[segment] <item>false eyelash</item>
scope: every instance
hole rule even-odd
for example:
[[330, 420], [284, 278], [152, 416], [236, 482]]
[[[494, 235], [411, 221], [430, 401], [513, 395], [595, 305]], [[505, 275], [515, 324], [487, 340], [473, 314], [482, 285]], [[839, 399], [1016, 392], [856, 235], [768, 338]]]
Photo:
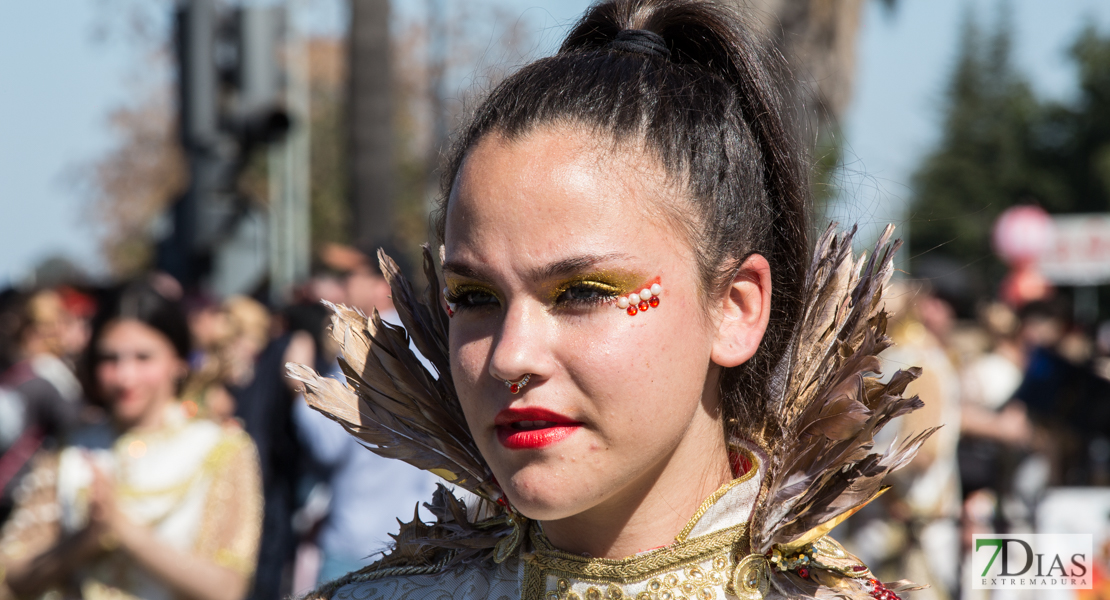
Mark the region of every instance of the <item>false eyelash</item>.
[[[586, 280], [578, 280], [567, 284], [555, 290], [552, 296], [552, 303], [566, 308], [582, 308], [616, 302], [621, 290], [614, 286], [602, 282]], [[483, 287], [470, 285], [461, 285], [452, 290], [446, 287], [442, 291], [449, 317], [453, 316], [459, 309], [480, 308], [488, 305], [484, 303], [476, 304], [466, 302], [468, 295], [475, 293], [496, 297], [492, 292]], [[576, 289], [585, 289], [598, 293], [592, 297], [586, 298], [570, 298], [559, 301], [567, 292]]]
[[576, 306], [589, 306], [609, 303], [615, 300], [619, 294], [620, 290], [613, 286], [599, 282], [593, 281], [576, 281], [558, 289], [554, 295], [556, 301], [569, 291], [576, 289], [587, 289], [598, 293], [599, 294], [589, 298], [578, 298], [570, 299], [563, 301]]
[[467, 285], [461, 285], [452, 290], [446, 287], [443, 288], [442, 293], [447, 306], [448, 315], [453, 316], [455, 312], [461, 308], [472, 308], [484, 306], [465, 303], [460, 304], [469, 294], [478, 293], [496, 297], [492, 292], [479, 286]]

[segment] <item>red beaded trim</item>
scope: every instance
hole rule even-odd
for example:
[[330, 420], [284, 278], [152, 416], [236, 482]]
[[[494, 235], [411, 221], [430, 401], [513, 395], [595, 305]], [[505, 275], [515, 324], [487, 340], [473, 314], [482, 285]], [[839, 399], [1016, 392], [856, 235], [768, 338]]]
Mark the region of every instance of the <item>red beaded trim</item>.
[[899, 597], [892, 591], [884, 586], [883, 583], [875, 579], [871, 579], [870, 582], [873, 587], [869, 595], [877, 600], [899, 600]]

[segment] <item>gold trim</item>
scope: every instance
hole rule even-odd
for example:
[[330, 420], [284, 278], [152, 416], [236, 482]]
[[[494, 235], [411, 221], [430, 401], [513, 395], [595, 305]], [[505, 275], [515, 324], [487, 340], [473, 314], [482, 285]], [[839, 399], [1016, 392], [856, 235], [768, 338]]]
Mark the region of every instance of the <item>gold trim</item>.
[[684, 542], [679, 542], [635, 556], [623, 559], [588, 558], [555, 549], [541, 532], [534, 528], [530, 531], [532, 542], [537, 550], [525, 563], [546, 572], [552, 571], [581, 580], [601, 582], [617, 582], [627, 584], [646, 579], [692, 561], [700, 561], [715, 552], [732, 546], [748, 535], [746, 522]]
[[749, 449], [736, 445], [732, 449], [745, 455], [750, 459], [751, 468], [744, 474], [724, 484], [705, 500], [688, 522], [684, 528], [675, 538], [676, 542], [685, 542], [702, 517], [707, 513], [709, 509], [735, 487], [750, 480], [759, 472], [761, 464], [757, 456]]
[[523, 561], [523, 575], [521, 589], [521, 600], [545, 600], [546, 590], [546, 577], [543, 569], [534, 562], [534, 557], [526, 557]]
[[[663, 578], [675, 579], [670, 584], [663, 580], [662, 585], [672, 587], [681, 583], [675, 576], [692, 571], [704, 573], [702, 563], [708, 562], [713, 569], [721, 569], [720, 580], [710, 584], [727, 593], [734, 555], [738, 547], [747, 545], [747, 522], [732, 527], [625, 559], [593, 559], [571, 554], [554, 549], [536, 526], [529, 532], [536, 552], [523, 554], [523, 579], [521, 583], [521, 600], [562, 600], [580, 598], [579, 594], [569, 590], [568, 581], [590, 584], [587, 594], [592, 591], [599, 598], [642, 598], [647, 591], [634, 596], [622, 587], [643, 584]], [[553, 577], [562, 585], [550, 593], [546, 588], [548, 581]], [[708, 584], [695, 579], [686, 583], [701, 586]], [[689, 594], [678, 594], [674, 597], [695, 598]], [[601, 587], [607, 588], [603, 595]]]

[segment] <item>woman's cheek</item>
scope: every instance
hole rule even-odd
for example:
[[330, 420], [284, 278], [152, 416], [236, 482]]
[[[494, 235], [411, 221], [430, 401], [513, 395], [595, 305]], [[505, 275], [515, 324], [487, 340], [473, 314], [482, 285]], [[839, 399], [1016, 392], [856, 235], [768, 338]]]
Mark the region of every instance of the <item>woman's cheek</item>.
[[118, 373], [115, 366], [107, 363], [102, 363], [96, 367], [95, 378], [100, 393], [109, 399], [117, 393], [119, 388]]

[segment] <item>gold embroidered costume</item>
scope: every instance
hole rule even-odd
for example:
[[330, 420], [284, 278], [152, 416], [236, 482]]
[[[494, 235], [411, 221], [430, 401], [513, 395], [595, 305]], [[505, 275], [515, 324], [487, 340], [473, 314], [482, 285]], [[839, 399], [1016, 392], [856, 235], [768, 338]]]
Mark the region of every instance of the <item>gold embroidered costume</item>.
[[[852, 255], [850, 233], [838, 236], [831, 226], [818, 242], [806, 279], [807, 303], [774, 379], [768, 382], [774, 409], [729, 431], [741, 439], [731, 445], [737, 477], [708, 498], [672, 544], [621, 560], [587, 558], [561, 552], [548, 542], [539, 523], [528, 520], [509, 505], [467, 431], [449, 371], [446, 317], [434, 285], [419, 299], [390, 258], [379, 253], [404, 330], [337, 305], [331, 334], [342, 348], [340, 360], [348, 385], [319, 376], [306, 367], [290, 364], [290, 374], [305, 383], [308, 403], [340, 423], [375, 452], [431, 471], [479, 498], [467, 507], [442, 487], [429, 507], [437, 521], [428, 525], [416, 519], [401, 527], [392, 550], [381, 561], [319, 589], [309, 597], [352, 599], [496, 598], [538, 600], [789, 598], [895, 598], [895, 592], [914, 588], [907, 581], [884, 585], [874, 580], [868, 568], [825, 534], [883, 491], [882, 477], [909, 462], [931, 430], [920, 433], [884, 454], [872, 452], [874, 434], [890, 420], [922, 406], [920, 400], [901, 395], [918, 370], [901, 371], [881, 383], [877, 355], [890, 345], [881, 298], [899, 242], [891, 242], [889, 226], [869, 259]], [[438, 281], [433, 259], [425, 248], [424, 272], [430, 282]], [[430, 373], [409, 349], [410, 339], [438, 372]]]
[[[175, 405], [167, 410], [166, 424], [157, 431], [117, 434], [108, 422], [82, 429], [61, 452], [37, 457], [35, 469], [24, 478], [17, 494], [18, 505], [0, 535], [0, 565], [33, 557], [54, 545], [61, 537], [79, 532], [88, 524], [88, 493], [93, 480], [93, 465], [112, 478], [119, 508], [138, 524], [148, 527], [163, 542], [249, 576], [254, 572], [261, 530], [262, 504], [260, 473], [256, 448], [245, 432], [225, 429], [210, 421], [190, 419]], [[147, 600], [173, 600], [174, 592], [118, 551], [112, 551], [78, 571], [72, 582], [57, 582], [68, 592], [78, 592], [86, 600], [140, 598]]]

